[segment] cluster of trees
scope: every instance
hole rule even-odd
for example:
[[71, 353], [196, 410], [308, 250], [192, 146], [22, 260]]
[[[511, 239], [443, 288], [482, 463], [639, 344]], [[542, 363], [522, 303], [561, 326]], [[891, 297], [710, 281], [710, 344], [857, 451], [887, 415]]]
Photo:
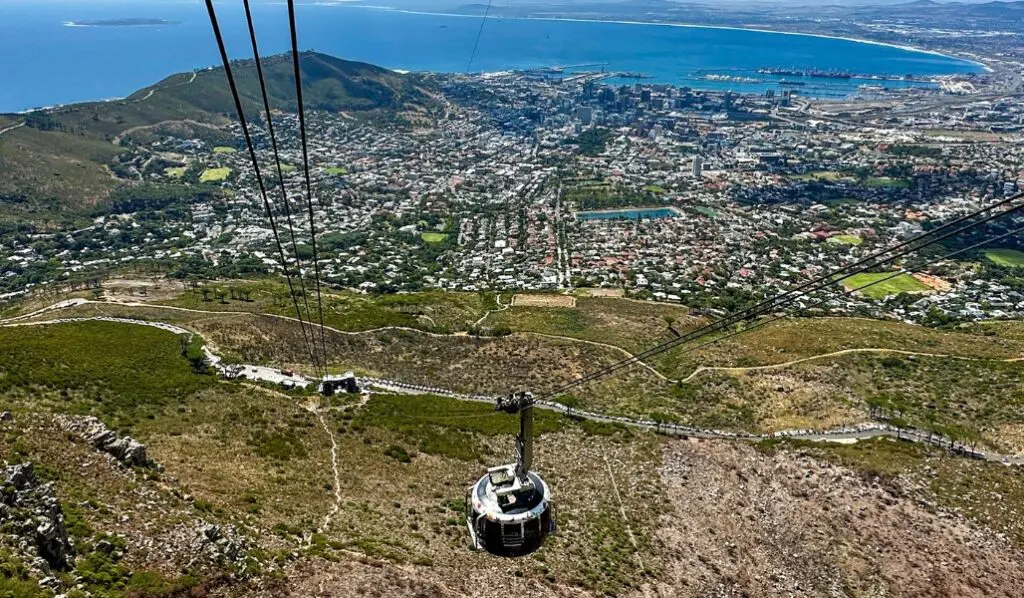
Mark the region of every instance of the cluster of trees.
[[565, 199], [577, 205], [583, 210], [596, 210], [611, 209], [657, 205], [666, 203], [653, 192], [641, 191], [626, 187], [580, 187], [566, 192]]
[[608, 141], [614, 137], [614, 133], [608, 129], [600, 128], [593, 128], [585, 131], [575, 138], [569, 139], [565, 143], [578, 145], [580, 154], [587, 156], [596, 156], [602, 153], [606, 148]]
[[182, 356], [187, 359], [194, 373], [203, 374], [209, 373], [209, 361], [202, 349], [202, 339], [196, 335], [183, 335], [179, 337]]
[[895, 156], [908, 157], [941, 158], [943, 154], [943, 150], [938, 147], [915, 145], [892, 145], [887, 152]]
[[212, 300], [210, 296], [217, 298], [220, 303], [226, 304], [228, 298], [237, 301], [251, 302], [251, 290], [232, 287], [228, 287], [227, 290], [211, 287], [200, 287], [196, 291], [203, 296], [203, 301], [208, 302]]
[[197, 188], [183, 185], [159, 183], [144, 183], [144, 184], [120, 187], [111, 192], [108, 205], [98, 207], [91, 213], [93, 217], [112, 214], [121, 214], [148, 211], [161, 210], [174, 206], [182, 207], [188, 203], [213, 201], [219, 197], [219, 193], [215, 188], [203, 187]]

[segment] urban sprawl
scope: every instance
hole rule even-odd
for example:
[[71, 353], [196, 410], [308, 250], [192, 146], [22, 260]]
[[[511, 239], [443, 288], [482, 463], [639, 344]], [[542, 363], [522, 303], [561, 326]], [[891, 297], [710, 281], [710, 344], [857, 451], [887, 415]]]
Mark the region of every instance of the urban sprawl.
[[[975, 81], [963, 86], [950, 78], [941, 88], [891, 90], [866, 98], [819, 103], [782, 90], [751, 96], [626, 81], [617, 85], [588, 74], [509, 72], [478, 75], [432, 75], [442, 108], [436, 118], [362, 118], [348, 114], [313, 113], [309, 134], [316, 242], [321, 276], [333, 286], [374, 293], [422, 290], [563, 292], [581, 288], [615, 289], [635, 298], [677, 303], [719, 314], [787, 289], [1018, 191], [1024, 182], [1024, 105]], [[115, 166], [118, 176], [157, 183], [194, 182], [218, 193], [160, 209], [113, 209], [77, 231], [7, 236], [0, 246], [0, 295], [11, 298], [48, 280], [85, 285], [100, 273], [126, 268], [162, 267], [169, 276], [188, 280], [225, 274], [241, 277], [283, 271], [249, 157], [236, 124], [234, 145], [165, 135], [134, 146]], [[1015, 240], [919, 268], [924, 262], [979, 240], [972, 236], [890, 266], [907, 273], [859, 292], [846, 292], [873, 280], [866, 274], [802, 300], [815, 313], [860, 314], [927, 323], [1024, 316], [1024, 255], [1014, 252]], [[296, 116], [275, 114], [292, 223], [290, 230], [277, 187], [268, 188], [278, 228], [291, 265], [298, 255], [308, 275], [313, 257]], [[258, 156], [268, 181], [277, 181], [268, 137], [257, 123]], [[993, 234], [1021, 226], [1009, 219], [994, 223]]]

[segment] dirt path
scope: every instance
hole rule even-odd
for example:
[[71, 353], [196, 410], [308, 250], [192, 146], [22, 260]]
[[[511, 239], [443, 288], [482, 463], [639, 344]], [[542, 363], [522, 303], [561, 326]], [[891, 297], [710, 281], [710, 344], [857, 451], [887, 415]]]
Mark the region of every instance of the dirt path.
[[[620, 424], [675, 436], [716, 439], [753, 441], [779, 437], [791, 437], [817, 441], [852, 441], [887, 436], [932, 445], [977, 458], [1011, 464], [1024, 464], [1024, 455], [1005, 455], [993, 452], [985, 453], [933, 433], [872, 422], [846, 428], [817, 431], [782, 432], [767, 434], [736, 433], [711, 429], [700, 429], [680, 425], [608, 415], [569, 408], [557, 402], [538, 400], [538, 408], [548, 409], [594, 421]], [[177, 334], [190, 334], [190, 331], [174, 325], [160, 322], [114, 317], [92, 317], [88, 318], [68, 318], [28, 322], [0, 322], [0, 327], [38, 326], [70, 322], [105, 321], [155, 327]], [[492, 397], [466, 395], [443, 389], [429, 389], [386, 380], [367, 379], [363, 379], [364, 384], [394, 392], [418, 394], [437, 394], [458, 400], [491, 402]], [[339, 472], [337, 462], [337, 442], [315, 404], [306, 404], [304, 408], [316, 414], [332, 442], [331, 456], [335, 483], [334, 487], [335, 501], [324, 521], [324, 529], [330, 525], [331, 520], [340, 508]], [[216, 364], [221, 359], [204, 348], [212, 363]], [[781, 364], [774, 366], [759, 366], [763, 368], [780, 367], [790, 364]], [[1004, 361], [1024, 361], [1023, 357]], [[953, 357], [958, 359], [971, 360], [975, 358]], [[243, 366], [254, 370], [260, 366]], [[847, 353], [865, 350], [846, 350]], [[813, 357], [797, 361], [810, 361]]]
[[146, 96], [137, 100], [135, 100], [131, 103], [140, 103], [148, 100], [158, 91], [160, 91], [188, 85], [194, 82], [198, 75], [198, 71], [193, 71], [191, 77], [188, 81], [164, 87], [155, 87], [149, 90]]
[[26, 122], [22, 122], [2, 129], [0, 129], [0, 135], [2, 135], [9, 132], [24, 126], [26, 126]]
[[508, 304], [501, 304], [501, 295], [502, 294], [498, 293], [495, 298], [499, 309], [491, 310], [487, 311], [481, 318], [474, 322], [474, 326], [480, 326], [491, 314], [507, 310], [511, 307], [511, 302]]
[[[311, 401], [301, 404], [302, 408], [316, 416], [320, 424], [331, 443], [330, 456], [333, 482], [332, 484], [333, 498], [331, 506], [317, 532], [322, 533], [327, 531], [333, 519], [340, 510], [343, 501], [340, 488], [340, 471], [338, 461], [338, 446], [336, 438], [323, 416], [323, 412], [328, 409], [319, 409], [316, 403], [316, 396]], [[242, 385], [262, 393], [267, 394], [290, 401], [294, 400], [296, 397], [255, 384], [242, 382]], [[359, 405], [366, 404], [362, 400]], [[311, 543], [311, 537], [306, 540]]]
[[634, 555], [640, 568], [641, 572], [646, 572], [640, 554], [640, 548], [632, 529], [625, 508], [624, 508], [612, 466], [606, 455], [602, 455], [608, 471], [609, 478], [613, 488], [617, 503], [619, 512], [625, 526], [628, 537], [635, 550]]
[[701, 374], [707, 372], [744, 373], [754, 371], [763, 371], [787, 368], [798, 364], [845, 355], [863, 353], [880, 353], [939, 358], [953, 359], [965, 361], [992, 361], [1006, 363], [1011, 363], [1024, 361], [1024, 357], [1002, 359], [980, 358], [943, 354], [930, 353], [881, 348], [855, 348], [826, 353], [777, 364], [745, 367], [701, 366], [696, 369], [688, 376], [678, 381], [682, 383], [689, 382]]
[[333, 519], [341, 509], [343, 499], [340, 488], [340, 474], [338, 462], [338, 446], [336, 438], [324, 418], [322, 410], [313, 407], [307, 409], [317, 417], [325, 433], [330, 440], [331, 446], [330, 453], [333, 478], [332, 491], [333, 489], [333, 501], [330, 509], [325, 516], [320, 528], [320, 533], [326, 532], [329, 528]]
[[129, 128], [115, 136], [111, 143], [119, 146], [124, 137], [133, 133], [144, 130], [172, 124], [188, 124], [214, 130], [219, 130], [217, 126], [207, 123], [200, 122], [190, 119], [185, 119], [181, 120], [167, 120], [152, 124], [146, 125], [141, 125]]
[[[980, 358], [946, 354], [919, 352], [882, 348], [854, 348], [816, 355], [776, 364], [742, 367], [714, 366], [700, 366], [687, 376], [678, 380], [670, 378], [645, 361], [636, 362], [662, 381], [673, 383], [687, 383], [707, 372], [721, 372], [737, 374], [749, 372], [782, 369], [808, 362], [859, 353], [883, 353], [925, 357], [954, 359], [964, 361], [994, 361], [1006, 363], [1023, 362], [1024, 357], [1001, 359]], [[96, 301], [84, 299], [67, 300], [8, 320], [0, 320], [0, 324], [13, 321], [24, 320], [50, 312], [86, 304], [107, 305], [118, 305], [131, 307], [154, 308], [227, 317], [242, 315], [260, 315], [298, 323], [299, 319], [277, 314], [223, 310], [203, 310], [142, 302], [108, 301]], [[433, 333], [410, 327], [388, 326], [359, 331], [344, 331], [325, 325], [324, 330], [340, 335], [357, 336], [389, 331], [406, 331], [437, 338], [466, 337], [466, 333]], [[633, 353], [616, 345], [573, 337], [528, 331], [519, 331], [514, 334], [580, 343], [604, 348], [615, 351], [630, 359], [635, 358]], [[512, 305], [500, 303], [500, 294], [497, 301], [504, 308], [486, 313], [485, 318], [491, 313], [507, 309]]]
[[[618, 352], [630, 359], [634, 359], [635, 355], [623, 348], [616, 345], [572, 337], [527, 331], [515, 332], [515, 334], [528, 335], [546, 338], [576, 342], [610, 349]], [[654, 375], [660, 379], [667, 382], [674, 382], [676, 381], [666, 376], [649, 364], [643, 361], [635, 362], [649, 371]]]

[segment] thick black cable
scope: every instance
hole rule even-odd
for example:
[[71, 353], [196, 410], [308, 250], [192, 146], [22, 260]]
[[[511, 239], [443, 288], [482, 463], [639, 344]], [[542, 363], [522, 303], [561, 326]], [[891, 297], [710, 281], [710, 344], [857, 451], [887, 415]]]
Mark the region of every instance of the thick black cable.
[[471, 53], [467, 66], [466, 73], [468, 75], [478, 49], [479, 43], [481, 39], [483, 30], [492, 4], [492, 0], [488, 0], [480, 25]]
[[617, 370], [697, 339], [754, 316], [788, 305], [804, 294], [825, 287], [854, 275], [891, 262], [908, 253], [913, 252], [1000, 217], [1024, 208], [1023, 204], [933, 239], [882, 260], [882, 256], [915, 244], [966, 221], [1022, 198], [1024, 194], [1017, 194], [971, 213], [889, 248], [878, 251], [852, 264], [845, 266], [764, 301], [677, 338], [658, 345], [639, 354], [604, 367], [546, 394], [543, 398], [548, 398], [613, 373]]
[[[809, 305], [800, 307], [783, 314], [764, 320], [744, 329], [735, 331], [701, 344], [683, 349], [677, 356], [692, 352], [715, 344], [727, 339], [750, 331], [786, 318], [793, 317], [796, 312], [812, 309], [829, 301], [832, 297], [825, 297]], [[971, 246], [928, 260], [915, 269], [921, 269], [938, 262], [949, 259], [957, 255], [978, 249], [984, 246], [1016, 234], [1024, 233], [1024, 226], [993, 238], [984, 240]], [[880, 279], [846, 291], [848, 295], [882, 283], [907, 273], [907, 269], [900, 269], [887, 276]]]
[[[225, 70], [226, 75], [248, 150], [252, 162], [264, 205], [271, 227], [275, 243], [277, 247], [289, 290], [298, 319], [302, 322], [302, 316], [296, 299], [285, 253], [281, 244], [279, 235], [260, 170], [258, 161], [233, 74], [230, 63], [213, 4], [213, 0], [206, 0], [210, 20]], [[307, 343], [307, 348], [314, 357], [311, 346]]]
[[308, 203], [308, 211], [316, 288], [323, 359], [326, 376], [327, 358], [326, 341], [322, 302], [320, 274], [316, 236], [310, 173], [308, 157], [308, 151], [300, 69], [300, 58], [298, 47], [294, 0], [288, 0], [287, 4], [288, 8], [292, 55], [298, 113], [299, 117], [304, 174]]
[[[298, 252], [293, 220], [285, 186], [282, 167], [265, 82], [250, 6], [249, 0], [243, 0], [244, 7], [260, 88], [270, 138], [281, 192], [281, 200], [288, 227], [293, 255], [296, 261], [296, 265], [303, 302], [310, 328], [309, 334], [313, 334], [311, 317], [305, 281], [302, 271], [302, 265], [300, 256]], [[307, 335], [306, 324], [300, 320], [304, 337]], [[321, 373], [327, 374], [324, 368]], [[315, 369], [318, 364], [313, 363]], [[322, 368], [327, 367], [323, 363]]]

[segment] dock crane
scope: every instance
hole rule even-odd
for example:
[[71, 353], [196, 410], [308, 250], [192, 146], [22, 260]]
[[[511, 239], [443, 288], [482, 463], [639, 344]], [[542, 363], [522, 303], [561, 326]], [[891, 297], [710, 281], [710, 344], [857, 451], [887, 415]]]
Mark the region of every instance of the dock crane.
[[533, 456], [533, 430], [535, 398], [530, 392], [518, 392], [497, 398], [496, 410], [520, 417], [520, 429], [516, 439], [517, 458], [515, 463], [490, 468], [484, 476], [466, 490], [466, 517], [473, 548], [501, 555], [515, 556], [533, 552], [541, 546], [547, 536], [556, 531], [555, 512], [549, 488], [538, 474], [530, 470]]

